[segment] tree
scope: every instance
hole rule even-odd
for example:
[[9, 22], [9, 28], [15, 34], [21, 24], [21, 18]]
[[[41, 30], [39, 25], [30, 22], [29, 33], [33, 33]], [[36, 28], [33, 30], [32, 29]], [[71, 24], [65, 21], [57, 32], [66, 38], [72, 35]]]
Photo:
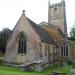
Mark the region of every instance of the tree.
[[75, 28], [74, 26], [71, 30], [69, 39], [73, 41], [75, 41]]
[[0, 52], [5, 53], [5, 52], [7, 41], [10, 36], [12, 32], [13, 31], [8, 28], [4, 28], [0, 33]]

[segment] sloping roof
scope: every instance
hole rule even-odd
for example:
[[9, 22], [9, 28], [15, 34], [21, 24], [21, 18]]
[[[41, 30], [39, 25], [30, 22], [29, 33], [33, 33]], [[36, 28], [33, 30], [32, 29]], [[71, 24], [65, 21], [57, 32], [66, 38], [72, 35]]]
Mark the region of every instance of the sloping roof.
[[[25, 17], [25, 19], [27, 19], [31, 26], [32, 26], [39, 36], [42, 42], [48, 43], [51, 44], [55, 44], [53, 40], [49, 34], [41, 27], [28, 18], [27, 18], [23, 12], [22, 16], [21, 16], [13, 30], [14, 31], [18, 24], [18, 23], [22, 18], [23, 17]], [[33, 33], [33, 35], [34, 35], [34, 34]], [[23, 19], [24, 19], [24, 18], [23, 18]]]
[[51, 44], [54, 44], [54, 42], [50, 35], [42, 28], [38, 25], [32, 21], [28, 18], [27, 18], [30, 23], [33, 27], [40, 37], [42, 41], [43, 42]]
[[44, 25], [48, 25], [48, 23], [44, 21], [38, 24], [39, 26]]
[[51, 24], [47, 25], [41, 25], [42, 28], [48, 28], [58, 31], [61, 35], [61, 36], [65, 38], [66, 36], [65, 35], [58, 26], [55, 26]]
[[42, 25], [41, 27], [46, 31], [47, 31], [50, 36], [51, 34], [51, 36], [56, 43], [60, 41], [62, 41], [60, 40], [65, 38], [65, 37], [64, 33], [58, 28], [53, 27], [49, 25]]
[[58, 29], [59, 27], [52, 24], [47, 24], [49, 23], [42, 21], [44, 22], [42, 22], [39, 24], [37, 25], [42, 26], [48, 26], [54, 29]]

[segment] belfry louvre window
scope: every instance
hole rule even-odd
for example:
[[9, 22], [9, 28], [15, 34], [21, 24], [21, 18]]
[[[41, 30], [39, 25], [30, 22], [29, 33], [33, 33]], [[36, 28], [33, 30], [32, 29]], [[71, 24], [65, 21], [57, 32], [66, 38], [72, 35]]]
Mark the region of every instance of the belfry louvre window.
[[64, 43], [61, 47], [61, 56], [64, 57], [68, 57], [68, 46], [65, 44]]
[[19, 48], [18, 53], [25, 54], [26, 52], [26, 38], [23, 34], [20, 36], [19, 43]]

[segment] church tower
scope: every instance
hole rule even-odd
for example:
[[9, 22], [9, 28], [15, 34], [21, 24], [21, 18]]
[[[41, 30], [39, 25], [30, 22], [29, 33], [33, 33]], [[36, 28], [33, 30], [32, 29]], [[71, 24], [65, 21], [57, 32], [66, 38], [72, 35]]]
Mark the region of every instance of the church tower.
[[66, 12], [65, 5], [65, 1], [63, 0], [59, 3], [53, 4], [51, 6], [50, 1], [50, 0], [49, 1], [48, 6], [49, 4], [48, 11], [48, 20], [49, 26], [51, 24], [59, 27], [66, 36], [67, 34], [67, 29], [66, 16]]

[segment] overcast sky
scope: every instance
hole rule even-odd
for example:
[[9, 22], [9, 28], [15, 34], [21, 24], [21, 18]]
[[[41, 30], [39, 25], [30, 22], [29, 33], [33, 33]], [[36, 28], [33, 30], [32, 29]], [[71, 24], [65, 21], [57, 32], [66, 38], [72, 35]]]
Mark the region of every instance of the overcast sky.
[[[26, 16], [30, 18], [32, 20], [38, 24], [43, 21], [46, 21], [47, 23], [48, 18], [47, 20], [48, 16], [48, 0], [0, 0], [0, 30], [1, 30], [6, 27], [12, 29], [13, 29], [16, 24], [22, 13], [22, 9], [23, 10], [27, 11], [25, 12]], [[64, 1], [66, 2], [66, 12], [67, 22], [68, 32], [69, 32], [71, 28], [74, 24], [75, 20], [75, 0], [68, 0]], [[51, 4], [60, 2], [62, 0], [50, 0], [51, 2]]]

